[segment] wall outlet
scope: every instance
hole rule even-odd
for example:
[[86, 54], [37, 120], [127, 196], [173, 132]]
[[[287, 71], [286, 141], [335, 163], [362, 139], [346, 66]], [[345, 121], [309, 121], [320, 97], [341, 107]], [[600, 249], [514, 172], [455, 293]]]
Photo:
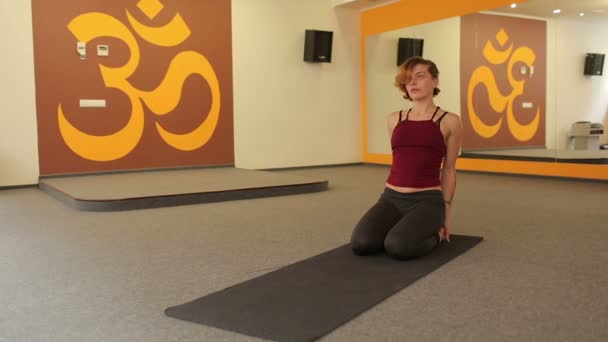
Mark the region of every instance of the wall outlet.
[[97, 54], [98, 56], [102, 56], [106, 57], [109, 56], [109, 46], [107, 45], [97, 45]]
[[80, 107], [83, 108], [105, 108], [106, 106], [106, 100], [102, 99], [81, 99], [80, 102]]

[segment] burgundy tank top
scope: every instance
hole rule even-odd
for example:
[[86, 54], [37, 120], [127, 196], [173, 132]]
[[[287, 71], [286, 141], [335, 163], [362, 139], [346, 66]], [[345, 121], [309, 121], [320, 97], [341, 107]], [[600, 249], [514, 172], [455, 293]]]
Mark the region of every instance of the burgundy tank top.
[[433, 187], [441, 185], [440, 178], [440, 168], [447, 149], [439, 124], [447, 112], [442, 115], [437, 121], [432, 121], [439, 110], [438, 106], [431, 120], [415, 121], [407, 120], [411, 109], [407, 112], [405, 120], [401, 121], [402, 111], [399, 112], [399, 121], [392, 133], [391, 142], [393, 159], [392, 166], [387, 182], [392, 185], [401, 187], [424, 188]]

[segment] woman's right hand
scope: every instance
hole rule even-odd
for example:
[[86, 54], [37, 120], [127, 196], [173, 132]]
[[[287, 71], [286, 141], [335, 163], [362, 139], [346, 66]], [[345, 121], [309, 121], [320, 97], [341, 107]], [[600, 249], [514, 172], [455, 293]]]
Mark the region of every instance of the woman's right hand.
[[442, 226], [439, 231], [439, 235], [440, 239], [439, 240], [440, 242], [445, 240], [446, 241], [450, 242], [449, 233], [446, 227]]

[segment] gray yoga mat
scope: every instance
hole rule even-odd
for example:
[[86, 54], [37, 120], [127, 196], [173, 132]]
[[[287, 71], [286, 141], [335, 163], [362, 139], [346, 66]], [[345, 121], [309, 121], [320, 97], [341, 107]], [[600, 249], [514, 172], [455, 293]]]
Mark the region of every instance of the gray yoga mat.
[[348, 244], [203, 297], [188, 303], [166, 309], [165, 312], [168, 316], [264, 339], [278, 341], [312, 341], [318, 339], [453, 259], [478, 244], [483, 238], [451, 234], [451, 242], [441, 244], [432, 254], [416, 260], [406, 261], [393, 260], [384, 253], [372, 256], [358, 257], [351, 252]]

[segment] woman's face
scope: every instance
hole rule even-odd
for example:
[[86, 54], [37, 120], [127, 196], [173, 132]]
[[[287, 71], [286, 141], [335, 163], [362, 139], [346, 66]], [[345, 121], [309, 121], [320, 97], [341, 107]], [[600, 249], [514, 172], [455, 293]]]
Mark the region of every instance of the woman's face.
[[406, 86], [409, 96], [413, 100], [419, 100], [428, 97], [433, 97], [433, 93], [434, 89], [438, 86], [438, 80], [433, 78], [428, 70], [430, 66], [419, 64], [412, 69], [411, 78]]

